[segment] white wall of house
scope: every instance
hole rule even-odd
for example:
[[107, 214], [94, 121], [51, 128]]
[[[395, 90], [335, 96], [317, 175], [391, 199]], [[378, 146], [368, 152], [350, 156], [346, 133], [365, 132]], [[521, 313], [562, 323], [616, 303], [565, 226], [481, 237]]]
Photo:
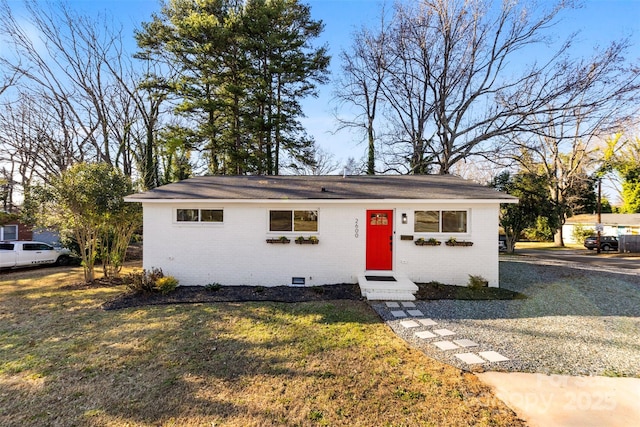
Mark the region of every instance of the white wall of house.
[[[144, 268], [160, 267], [164, 272], [179, 279], [181, 285], [205, 285], [209, 284], [265, 286], [291, 285], [293, 276], [304, 278], [307, 286], [344, 283], [357, 283], [357, 276], [365, 273], [366, 231], [366, 209], [394, 209], [394, 233], [393, 272], [417, 282], [437, 281], [448, 284], [465, 285], [470, 274], [483, 276], [493, 286], [498, 286], [498, 251], [497, 247], [498, 207], [496, 203], [449, 204], [435, 203], [394, 203], [385, 201], [374, 204], [311, 200], [257, 203], [239, 201], [162, 203], [143, 203], [144, 215]], [[417, 233], [413, 232], [414, 210], [468, 210], [467, 233], [454, 235], [450, 233]], [[269, 213], [271, 209], [318, 210], [318, 232], [269, 232]], [[175, 210], [179, 208], [224, 209], [223, 223], [177, 223]], [[440, 246], [417, 246], [411, 241], [401, 240], [400, 235], [411, 235], [414, 239], [434, 237], [443, 242]], [[473, 241], [473, 247], [448, 247], [443, 243], [453, 235], [458, 240]], [[293, 241], [298, 237], [316, 235], [320, 243], [316, 245], [298, 245]], [[266, 239], [284, 236], [291, 239], [291, 244], [268, 244]], [[402, 213], [407, 213], [407, 224], [402, 224]]]

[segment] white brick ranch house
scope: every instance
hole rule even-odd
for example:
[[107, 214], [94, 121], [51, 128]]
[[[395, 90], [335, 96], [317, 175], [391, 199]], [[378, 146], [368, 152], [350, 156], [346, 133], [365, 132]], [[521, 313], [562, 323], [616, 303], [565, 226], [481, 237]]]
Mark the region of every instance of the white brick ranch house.
[[127, 202], [142, 202], [144, 216], [144, 237], [143, 264], [145, 269], [157, 267], [179, 279], [181, 285], [205, 285], [209, 284], [265, 286], [291, 285], [304, 286], [359, 282], [364, 295], [371, 299], [413, 299], [414, 282], [436, 281], [447, 284], [465, 285], [470, 275], [479, 275], [488, 280], [490, 286], [498, 286], [498, 219], [500, 203], [516, 203], [516, 198], [454, 176], [425, 175], [427, 176], [210, 176], [192, 178], [126, 197]]

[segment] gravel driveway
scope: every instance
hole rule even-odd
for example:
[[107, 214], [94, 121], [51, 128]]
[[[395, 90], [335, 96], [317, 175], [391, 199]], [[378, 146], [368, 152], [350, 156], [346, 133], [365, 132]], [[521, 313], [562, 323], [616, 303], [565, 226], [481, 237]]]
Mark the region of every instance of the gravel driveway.
[[[503, 362], [487, 363], [481, 366], [486, 370], [531, 372], [551, 374], [624, 376], [640, 377], [640, 275], [632, 273], [604, 271], [576, 264], [558, 265], [544, 265], [543, 261], [519, 257], [504, 257], [500, 263], [500, 278], [502, 287], [523, 293], [530, 298], [523, 300], [497, 301], [466, 301], [456, 300], [416, 301], [416, 308], [438, 323], [438, 327], [455, 331], [455, 339], [466, 338], [480, 344], [473, 351], [496, 351], [512, 360]], [[394, 318], [384, 304], [375, 303], [373, 307], [398, 335], [430, 356], [463, 369], [471, 367], [456, 358], [453, 351], [443, 351], [434, 346], [432, 341], [416, 338], [414, 329], [402, 327], [399, 319]]]

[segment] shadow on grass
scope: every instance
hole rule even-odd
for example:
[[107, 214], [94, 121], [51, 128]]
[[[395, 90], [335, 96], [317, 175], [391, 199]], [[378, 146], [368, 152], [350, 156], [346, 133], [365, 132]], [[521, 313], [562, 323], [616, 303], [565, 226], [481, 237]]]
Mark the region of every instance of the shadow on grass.
[[194, 420], [208, 419], [212, 416], [221, 419], [260, 420], [268, 424], [283, 422], [289, 416], [290, 402], [306, 397], [297, 395], [302, 390], [318, 394], [326, 387], [336, 387], [334, 366], [347, 365], [350, 349], [367, 345], [369, 325], [381, 324], [380, 320], [365, 303], [352, 301], [323, 301], [291, 304], [261, 302], [202, 304], [137, 308], [109, 312], [90, 310], [67, 321], [74, 325], [73, 329], [58, 330], [62, 320], [42, 319], [45, 331], [36, 339], [13, 341], [13, 347], [22, 349], [3, 356], [8, 359], [19, 357], [12, 372], [3, 373], [44, 379], [45, 388], [33, 391], [23, 383], [3, 384], [3, 389], [17, 401], [32, 401], [27, 418], [22, 415], [23, 405], [6, 407], [0, 417], [10, 416], [21, 425], [49, 424], [62, 415], [71, 425], [92, 418], [101, 423], [169, 423], [176, 414], [187, 414]]
[[[63, 425], [299, 425], [322, 424], [330, 425], [439, 424], [481, 424], [514, 425], [517, 420], [507, 408], [494, 402], [489, 390], [472, 377], [460, 376], [460, 372], [410, 351], [405, 344], [392, 334], [366, 302], [351, 300], [323, 300], [298, 303], [248, 302], [160, 305], [105, 312], [100, 305], [121, 290], [113, 288], [67, 288], [55, 277], [39, 277], [16, 292], [17, 282], [4, 282], [0, 288], [0, 384], [0, 425], [15, 426]], [[463, 405], [456, 396], [464, 395], [476, 403]], [[437, 377], [438, 385], [428, 380]]]

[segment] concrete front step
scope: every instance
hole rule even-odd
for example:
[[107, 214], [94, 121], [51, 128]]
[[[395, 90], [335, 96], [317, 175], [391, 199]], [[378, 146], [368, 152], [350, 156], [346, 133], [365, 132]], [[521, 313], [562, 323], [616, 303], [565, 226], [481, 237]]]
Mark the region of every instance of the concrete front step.
[[[418, 286], [406, 277], [400, 277], [388, 273], [384, 276], [393, 276], [397, 281], [389, 281], [367, 280], [367, 274], [359, 276], [358, 280], [362, 295], [369, 300], [404, 301], [410, 301], [415, 300], [414, 293], [418, 291]], [[378, 273], [376, 276], [380, 276]]]
[[378, 291], [371, 292], [366, 292], [365, 297], [370, 301], [382, 301], [380, 300], [389, 301], [413, 301], [416, 299], [413, 293], [389, 293]]

